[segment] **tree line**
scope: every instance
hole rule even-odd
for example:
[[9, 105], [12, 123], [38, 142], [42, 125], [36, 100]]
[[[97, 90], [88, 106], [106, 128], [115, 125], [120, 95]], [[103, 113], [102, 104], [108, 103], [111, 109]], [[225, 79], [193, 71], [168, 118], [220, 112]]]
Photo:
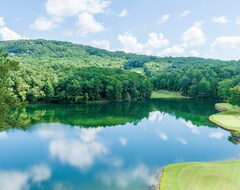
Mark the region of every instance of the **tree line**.
[[196, 58], [189, 58], [189, 63], [187, 58], [175, 58], [174, 61], [169, 60], [168, 62], [152, 63], [148, 63], [144, 65], [144, 70], [147, 75], [151, 78], [152, 83], [155, 90], [164, 89], [172, 91], [180, 91], [184, 96], [188, 96], [195, 99], [205, 99], [230, 101], [232, 103], [236, 105], [240, 105], [239, 85], [240, 83], [240, 61], [224, 61], [208, 59]]
[[28, 65], [21, 68], [21, 70], [10, 77], [11, 85], [12, 90], [22, 102], [40, 102], [38, 101], [61, 103], [86, 103], [89, 101], [100, 101], [104, 100], [109, 101], [127, 101], [150, 98], [152, 90], [150, 80], [146, 77], [139, 74], [119, 69], [92, 67], [83, 67], [63, 65], [60, 66], [56, 64], [51, 64], [46, 67], [32, 66]]
[[[18, 41], [12, 41], [0, 42], [0, 47], [6, 51], [10, 52], [10, 58], [20, 62], [20, 66], [21, 70], [11, 78], [11, 87], [21, 100], [32, 102], [38, 101], [69, 102], [80, 102], [103, 99], [113, 101], [145, 98], [150, 95], [147, 93], [142, 93], [148, 95], [138, 95], [142, 94], [139, 86], [152, 86], [156, 90], [162, 89], [167, 90], [180, 91], [182, 95], [197, 99], [205, 99], [229, 101], [234, 104], [240, 104], [239, 92], [240, 76], [240, 61], [224, 61], [220, 60], [191, 57], [161, 57], [131, 54], [118, 51], [114, 52], [68, 42], [41, 40], [22, 40]], [[146, 77], [142, 81], [148, 81], [140, 84], [133, 85], [136, 90], [125, 90], [125, 81], [118, 77], [118, 73], [115, 69], [131, 70], [131, 68], [143, 68], [146, 76], [150, 79], [151, 85]], [[86, 75], [81, 74], [80, 70], [87, 73], [96, 72], [94, 79], [87, 78], [88, 82], [84, 79]], [[113, 88], [109, 86], [114, 86], [119, 90], [113, 89], [119, 94], [111, 97], [110, 92]], [[98, 83], [100, 87], [95, 94], [92, 90], [93, 86], [97, 86]], [[75, 90], [80, 94], [78, 97], [73, 93], [74, 85], [79, 87]], [[109, 71], [116, 80], [108, 79], [112, 77], [107, 75]], [[126, 72], [124, 75], [132, 76], [133, 74]], [[109, 68], [106, 73], [102, 70]], [[78, 82], [73, 82], [73, 77]], [[102, 78], [97, 75], [102, 74]]]

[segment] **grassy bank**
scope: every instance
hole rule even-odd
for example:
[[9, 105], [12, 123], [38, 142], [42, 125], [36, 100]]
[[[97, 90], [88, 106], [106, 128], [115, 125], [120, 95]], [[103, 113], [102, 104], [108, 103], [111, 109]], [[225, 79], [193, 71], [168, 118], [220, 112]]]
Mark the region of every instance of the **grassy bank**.
[[130, 70], [130, 71], [135, 72], [141, 74], [145, 75], [143, 74], [145, 74], [143, 68], [133, 68], [131, 69]]
[[233, 190], [240, 189], [240, 169], [239, 171], [240, 165], [240, 161], [230, 161], [226, 162], [192, 163], [173, 164], [165, 167], [160, 183], [160, 190], [215, 190], [220, 189]]
[[221, 113], [215, 114], [210, 116], [209, 119], [212, 122], [223, 128], [228, 129], [226, 130], [231, 130], [240, 132], [240, 111], [239, 113], [240, 108], [236, 106], [232, 106], [231, 104], [225, 103], [219, 103], [215, 105], [215, 106], [217, 110], [222, 111]]
[[164, 91], [153, 91], [151, 97], [151, 99], [159, 99], [164, 98], [168, 99], [167, 98], [171, 99], [171, 98], [175, 99], [179, 99], [188, 98], [183, 96], [179, 93], [181, 92]]

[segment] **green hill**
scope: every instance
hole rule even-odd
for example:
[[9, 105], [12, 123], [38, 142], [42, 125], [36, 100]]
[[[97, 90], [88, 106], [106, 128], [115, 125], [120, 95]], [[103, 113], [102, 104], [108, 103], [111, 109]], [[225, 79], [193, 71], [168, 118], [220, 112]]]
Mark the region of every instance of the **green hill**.
[[[14, 88], [20, 98], [29, 100], [37, 96], [42, 97], [36, 99], [44, 99], [46, 92], [42, 88], [47, 81], [51, 81], [53, 88], [57, 87], [58, 82], [65, 77], [66, 72], [71, 73], [75, 76], [73, 70], [78, 70], [82, 68], [88, 67], [130, 70], [141, 74], [147, 76], [150, 80], [154, 90], [160, 90], [179, 91], [182, 95], [197, 99], [210, 99], [214, 100], [218, 99], [227, 100], [230, 96], [230, 89], [234, 87], [240, 83], [240, 61], [227, 61], [212, 59], [207, 59], [195, 57], [161, 57], [141, 55], [126, 53], [119, 51], [113, 52], [88, 46], [81, 45], [68, 42], [41, 40], [20, 40], [16, 41], [6, 41], [0, 42], [0, 48], [10, 53], [10, 58], [19, 61], [21, 70], [17, 75], [17, 77], [13, 77]], [[26, 89], [19, 93], [16, 85], [21, 83], [21, 87], [18, 86], [19, 89]], [[88, 87], [83, 88], [84, 93], [88, 93], [88, 89], [93, 87]], [[133, 92], [134, 96], [138, 98], [138, 93]], [[139, 84], [134, 88], [139, 90]], [[102, 98], [105, 98], [104, 91], [103, 94]], [[128, 93], [124, 93], [128, 98]], [[90, 97], [90, 100], [96, 100]]]
[[83, 45], [78, 44], [74, 44], [70, 42], [55, 41], [45, 40], [19, 40], [15, 41], [4, 41], [0, 42], [0, 48], [5, 51], [9, 52], [11, 57], [25, 64], [40, 64], [40, 65], [52, 63], [60, 64], [77, 65], [82, 67], [91, 66], [103, 67], [118, 68], [122, 68], [126, 65], [132, 65], [137, 66], [140, 64], [142, 65], [146, 62], [153, 60], [157, 60], [159, 58], [152, 56], [139, 55], [131, 54], [127, 54], [123, 52], [118, 51], [116, 52], [112, 52], [105, 50]]

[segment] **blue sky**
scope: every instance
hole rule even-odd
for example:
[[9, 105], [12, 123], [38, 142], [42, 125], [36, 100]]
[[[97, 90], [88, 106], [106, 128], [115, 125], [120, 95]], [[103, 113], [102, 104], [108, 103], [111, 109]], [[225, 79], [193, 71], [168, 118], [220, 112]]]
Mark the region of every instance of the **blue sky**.
[[122, 50], [128, 52], [151, 55], [164, 56], [197, 56], [210, 58], [227, 59], [240, 59], [240, 1], [236, 0], [224, 0], [220, 1], [214, 0], [209, 1], [205, 0], [198, 1], [182, 0], [150, 0], [146, 1], [140, 0], [56, 0], [2, 0], [0, 8], [0, 40], [11, 40], [24, 38], [31, 39], [47, 39], [69, 41], [76, 43], [90, 45], [110, 50]]

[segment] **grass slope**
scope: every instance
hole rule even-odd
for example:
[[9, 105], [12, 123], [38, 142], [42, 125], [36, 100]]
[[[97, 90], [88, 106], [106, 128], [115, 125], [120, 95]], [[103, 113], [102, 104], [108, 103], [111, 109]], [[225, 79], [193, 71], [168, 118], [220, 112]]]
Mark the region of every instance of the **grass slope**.
[[151, 99], [159, 99], [164, 98], [168, 99], [166, 98], [172, 99], [170, 98], [175, 99], [179, 99], [188, 98], [183, 96], [179, 93], [181, 92], [177, 92], [163, 91], [153, 91], [152, 96], [151, 94]]
[[129, 71], [135, 72], [141, 74], [145, 75], [143, 74], [145, 74], [143, 68], [133, 68]]
[[210, 116], [209, 119], [212, 122], [223, 128], [228, 129], [226, 130], [231, 130], [235, 131], [240, 132], [240, 114], [239, 110], [240, 108], [236, 106], [232, 106], [231, 104], [225, 103], [219, 103], [215, 105], [216, 109], [217, 109], [224, 112], [216, 114]]
[[240, 165], [240, 161], [228, 161], [228, 162], [198, 163], [189, 163], [173, 164], [165, 167], [164, 172], [161, 178], [160, 185], [160, 190], [235, 190], [240, 189], [240, 169], [239, 171]]

